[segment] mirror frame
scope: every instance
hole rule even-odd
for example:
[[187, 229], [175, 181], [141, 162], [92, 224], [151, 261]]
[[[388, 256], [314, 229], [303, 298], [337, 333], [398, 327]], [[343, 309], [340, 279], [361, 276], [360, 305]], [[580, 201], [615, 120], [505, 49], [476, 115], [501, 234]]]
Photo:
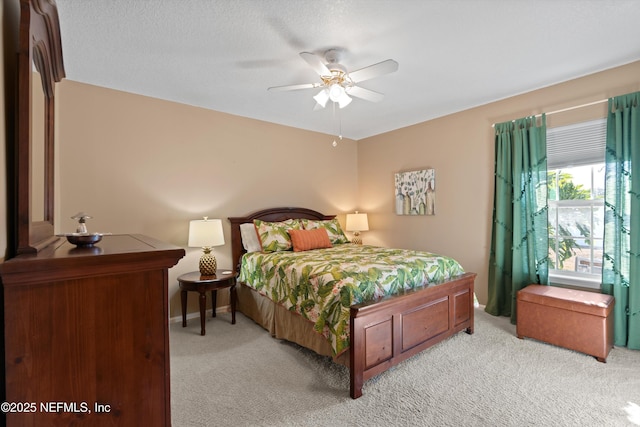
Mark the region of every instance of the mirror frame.
[[[55, 83], [65, 78], [58, 13], [54, 0], [20, 0], [21, 12], [18, 57], [17, 144], [15, 164], [16, 182], [16, 254], [34, 253], [47, 246], [57, 239], [54, 233], [54, 213], [55, 121]], [[32, 135], [31, 131], [32, 73], [34, 65], [41, 75], [45, 101], [44, 112], [45, 139], [44, 170], [44, 221], [32, 221], [32, 192]]]

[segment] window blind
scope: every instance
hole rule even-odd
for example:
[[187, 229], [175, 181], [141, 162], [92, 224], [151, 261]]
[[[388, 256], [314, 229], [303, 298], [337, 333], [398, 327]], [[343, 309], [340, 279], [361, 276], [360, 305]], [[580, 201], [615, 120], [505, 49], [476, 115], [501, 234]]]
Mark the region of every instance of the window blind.
[[548, 170], [564, 168], [571, 166], [578, 166], [597, 163], [603, 163], [605, 159], [606, 137], [606, 118], [605, 118], [559, 127], [547, 129], [547, 166]]

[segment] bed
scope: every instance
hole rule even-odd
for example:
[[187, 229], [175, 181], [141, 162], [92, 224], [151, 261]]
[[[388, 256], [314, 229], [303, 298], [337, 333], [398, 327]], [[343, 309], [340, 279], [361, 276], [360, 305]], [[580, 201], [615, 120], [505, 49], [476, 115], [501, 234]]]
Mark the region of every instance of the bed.
[[[455, 275], [409, 289], [400, 289], [393, 295], [382, 295], [374, 290], [373, 299], [355, 303], [343, 309], [347, 314], [347, 346], [330, 331], [322, 328], [324, 319], [311, 318], [304, 313], [296, 312], [292, 307], [305, 304], [287, 303], [287, 295], [277, 303], [269, 298], [270, 292], [248, 286], [249, 266], [243, 264], [243, 255], [247, 252], [243, 243], [241, 224], [266, 223], [280, 223], [289, 220], [323, 223], [335, 222], [335, 216], [323, 214], [310, 209], [285, 207], [261, 210], [243, 217], [229, 217], [231, 225], [232, 258], [239, 274], [238, 299], [237, 309], [270, 332], [272, 336], [292, 342], [312, 350], [321, 355], [331, 357], [336, 362], [350, 367], [350, 396], [355, 399], [361, 396], [364, 382], [408, 358], [461, 331], [472, 334], [474, 326], [474, 281], [477, 274], [455, 270]], [[346, 243], [336, 250], [371, 250]], [[261, 261], [268, 260], [272, 253], [253, 254], [246, 256], [245, 264], [249, 264], [250, 255], [259, 256]], [[333, 273], [340, 275], [340, 267], [332, 266]], [[263, 284], [259, 279], [257, 288], [261, 288]], [[333, 250], [328, 247], [317, 251]], [[380, 281], [389, 282], [381, 277]], [[345, 264], [344, 271], [349, 270]]]

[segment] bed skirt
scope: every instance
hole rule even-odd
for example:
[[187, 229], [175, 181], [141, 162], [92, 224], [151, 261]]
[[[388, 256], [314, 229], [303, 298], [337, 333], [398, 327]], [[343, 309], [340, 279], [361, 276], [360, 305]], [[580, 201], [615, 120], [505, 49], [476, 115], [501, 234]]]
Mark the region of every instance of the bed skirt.
[[334, 362], [349, 367], [349, 352], [346, 351], [333, 359], [331, 346], [326, 338], [313, 330], [313, 324], [296, 313], [288, 310], [243, 283], [239, 283], [237, 287], [237, 310], [241, 312], [268, 331], [275, 338], [290, 341], [315, 352], [320, 355], [330, 357]]

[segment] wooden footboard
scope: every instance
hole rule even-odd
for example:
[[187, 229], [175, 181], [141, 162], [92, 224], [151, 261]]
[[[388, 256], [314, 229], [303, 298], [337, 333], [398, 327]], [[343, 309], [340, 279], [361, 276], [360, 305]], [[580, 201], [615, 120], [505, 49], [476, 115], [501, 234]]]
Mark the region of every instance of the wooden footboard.
[[389, 298], [375, 303], [355, 305], [351, 307], [350, 334], [350, 396], [355, 399], [361, 396], [364, 381], [387, 370], [404, 360], [462, 330], [472, 335], [474, 324], [474, 285], [475, 273], [466, 273], [448, 282]]

